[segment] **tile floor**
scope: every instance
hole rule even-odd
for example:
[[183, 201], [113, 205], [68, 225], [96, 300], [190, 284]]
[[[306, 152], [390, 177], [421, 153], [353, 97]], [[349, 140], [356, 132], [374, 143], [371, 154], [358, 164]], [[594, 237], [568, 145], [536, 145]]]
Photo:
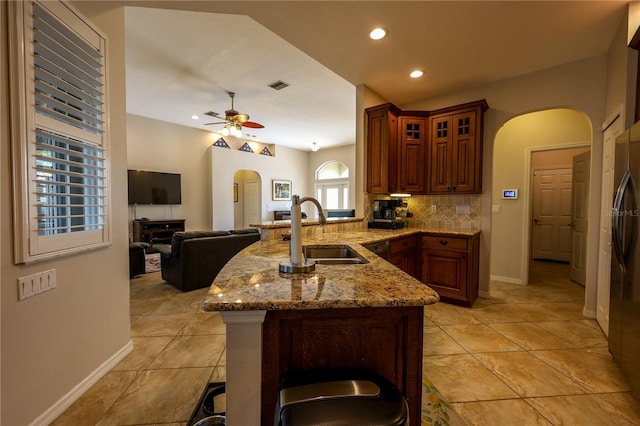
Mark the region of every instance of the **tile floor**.
[[[607, 351], [607, 341], [595, 321], [581, 317], [584, 290], [564, 277], [568, 275], [565, 265], [541, 263], [535, 267], [528, 287], [492, 282], [490, 299], [480, 299], [471, 310], [442, 303], [428, 307], [425, 313], [424, 366], [426, 375], [469, 425], [640, 425], [640, 403], [631, 396], [628, 386]], [[198, 305], [208, 289], [182, 293], [162, 282], [158, 272], [131, 280], [131, 315], [134, 350], [55, 421], [53, 425], [185, 425], [206, 383], [210, 381], [225, 381], [225, 328], [218, 314], [202, 312]]]

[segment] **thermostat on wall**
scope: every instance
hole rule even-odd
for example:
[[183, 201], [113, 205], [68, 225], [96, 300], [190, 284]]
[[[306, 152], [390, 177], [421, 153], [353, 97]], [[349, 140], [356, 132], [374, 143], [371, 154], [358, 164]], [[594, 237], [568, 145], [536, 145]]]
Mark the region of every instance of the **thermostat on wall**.
[[518, 197], [518, 189], [503, 189], [502, 192], [502, 199], [517, 199]]

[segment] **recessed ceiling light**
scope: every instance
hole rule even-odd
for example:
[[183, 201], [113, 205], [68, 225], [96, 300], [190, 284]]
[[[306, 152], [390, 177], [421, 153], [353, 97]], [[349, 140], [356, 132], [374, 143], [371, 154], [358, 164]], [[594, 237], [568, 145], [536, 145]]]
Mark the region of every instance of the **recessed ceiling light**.
[[190, 117], [194, 120], [198, 120], [199, 118], [199, 116], [197, 115], [193, 115]]
[[371, 39], [375, 40], [379, 40], [383, 38], [387, 35], [387, 30], [383, 28], [376, 28], [371, 31], [369, 35]]
[[423, 76], [424, 72], [421, 70], [415, 70], [411, 72], [410, 75], [411, 78], [418, 78]]

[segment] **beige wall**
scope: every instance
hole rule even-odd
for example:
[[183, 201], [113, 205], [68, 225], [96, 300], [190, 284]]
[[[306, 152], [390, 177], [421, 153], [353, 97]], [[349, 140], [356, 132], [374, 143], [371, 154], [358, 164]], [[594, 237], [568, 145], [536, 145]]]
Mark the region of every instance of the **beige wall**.
[[[72, 392], [76, 386], [90, 382], [108, 369], [130, 342], [128, 259], [126, 198], [126, 160], [124, 44], [124, 9], [114, 9], [107, 13], [93, 14], [87, 7], [88, 17], [108, 35], [108, 60], [110, 108], [109, 116], [111, 152], [110, 171], [112, 194], [112, 246], [106, 248], [25, 265], [14, 265], [12, 259], [12, 225], [11, 164], [9, 146], [8, 107], [6, 91], [2, 92], [0, 152], [1, 165], [0, 186], [0, 202], [1, 232], [0, 253], [2, 290], [1, 297], [1, 416], [0, 423], [4, 425], [27, 425], [40, 416], [39, 423], [45, 424], [52, 420], [50, 408]], [[57, 288], [19, 302], [17, 295], [17, 279], [22, 276], [45, 270], [55, 267], [57, 278]], [[1, 62], [2, 84], [6, 84], [7, 53], [3, 42]], [[8, 26], [4, 16], [0, 27], [4, 30]]]
[[[492, 224], [491, 207], [494, 184], [492, 178], [494, 140], [500, 128], [510, 119], [526, 113], [561, 107], [565, 107], [584, 112], [593, 126], [603, 122], [605, 115], [604, 111], [607, 58], [602, 55], [513, 78], [490, 83], [469, 89], [400, 106], [405, 109], [422, 109], [431, 110], [480, 99], [486, 99], [490, 108], [485, 115], [484, 141], [482, 213], [480, 252], [480, 295], [487, 295], [489, 290], [490, 266], [494, 255], [491, 251], [491, 241], [494, 228]], [[602, 163], [602, 134], [593, 132], [592, 164]], [[591, 188], [594, 193], [599, 194], [600, 168], [592, 168], [592, 182], [598, 182]]]
[[[586, 114], [568, 109], [555, 109], [521, 115], [507, 122], [497, 133], [494, 144], [492, 205], [501, 210], [492, 214], [491, 264], [490, 270], [491, 278], [500, 281], [524, 284], [528, 273], [526, 258], [528, 251], [531, 191], [531, 156], [533, 152], [561, 147], [591, 144], [591, 124]], [[515, 188], [519, 190], [519, 198], [515, 200], [501, 200], [501, 189]]]
[[182, 205], [170, 206], [143, 206], [129, 207], [129, 219], [145, 217], [152, 219], [186, 219], [185, 228], [191, 230], [210, 230], [212, 225], [211, 217], [210, 178], [211, 174], [208, 147], [216, 141], [210, 132], [134, 115], [127, 114], [127, 164], [129, 169], [133, 169], [177, 173], [181, 173]]
[[590, 146], [588, 147], [576, 148], [556, 149], [541, 151], [533, 151], [531, 154], [531, 170], [542, 169], [567, 168], [573, 168], [573, 157], [590, 150]]

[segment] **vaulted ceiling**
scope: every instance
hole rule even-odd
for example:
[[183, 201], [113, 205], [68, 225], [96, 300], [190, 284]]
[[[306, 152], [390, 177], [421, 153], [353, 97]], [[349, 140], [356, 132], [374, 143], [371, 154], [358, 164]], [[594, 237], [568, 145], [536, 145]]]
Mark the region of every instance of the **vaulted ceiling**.
[[[223, 114], [232, 105], [226, 91], [236, 92], [235, 109], [250, 116], [250, 120], [266, 125], [264, 129], [244, 129], [245, 137], [301, 149], [309, 149], [313, 141], [324, 147], [354, 143], [355, 138], [356, 86], [366, 85], [386, 99], [399, 105], [520, 75], [606, 53], [616, 31], [625, 15], [628, 2], [614, 1], [284, 1], [231, 1], [125, 1], [108, 3], [133, 6], [126, 11], [127, 112], [134, 114], [213, 131], [223, 126], [204, 126], [210, 119], [202, 114], [210, 110]], [[369, 40], [368, 34], [376, 25], [388, 29], [388, 37], [378, 41]], [[412, 69], [422, 69], [426, 73], [419, 80], [407, 76]], [[290, 85], [278, 92], [268, 86], [279, 80]]]

